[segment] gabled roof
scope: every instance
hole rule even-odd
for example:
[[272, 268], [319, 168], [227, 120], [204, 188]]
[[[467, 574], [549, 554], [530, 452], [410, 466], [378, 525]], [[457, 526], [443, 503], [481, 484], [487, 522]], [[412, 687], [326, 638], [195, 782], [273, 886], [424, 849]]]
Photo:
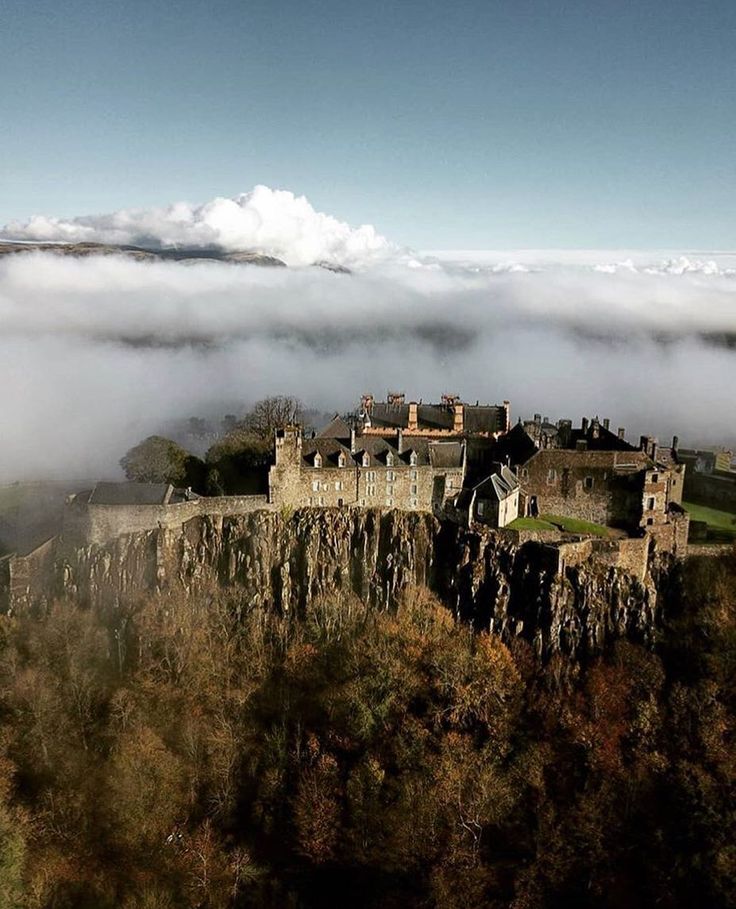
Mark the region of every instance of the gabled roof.
[[501, 466], [500, 471], [492, 474], [476, 486], [474, 490], [477, 495], [482, 498], [495, 498], [500, 501], [506, 498], [514, 492], [519, 486], [518, 480], [512, 471], [507, 466]]
[[351, 427], [336, 413], [334, 417], [318, 434], [316, 438], [328, 438], [349, 441], [351, 436]]

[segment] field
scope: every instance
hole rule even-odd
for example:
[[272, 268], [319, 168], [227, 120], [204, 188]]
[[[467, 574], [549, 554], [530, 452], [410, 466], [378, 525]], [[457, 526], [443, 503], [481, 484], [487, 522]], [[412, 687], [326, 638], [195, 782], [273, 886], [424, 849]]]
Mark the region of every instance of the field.
[[736, 514], [715, 509], [693, 503], [683, 502], [683, 506], [690, 515], [691, 520], [705, 522], [708, 526], [708, 537], [707, 542], [722, 541], [726, 542], [730, 539], [736, 540]]

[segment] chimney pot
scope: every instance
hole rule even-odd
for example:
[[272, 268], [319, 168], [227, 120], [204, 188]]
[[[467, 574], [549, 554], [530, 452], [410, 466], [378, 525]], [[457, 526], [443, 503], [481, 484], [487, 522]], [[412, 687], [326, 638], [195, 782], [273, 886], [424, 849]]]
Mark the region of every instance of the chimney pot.
[[610, 419], [608, 418], [604, 418], [603, 421], [603, 426], [607, 431], [610, 430]]
[[625, 428], [623, 427], [619, 427], [617, 433], [619, 439], [623, 441], [624, 439], [625, 441]]

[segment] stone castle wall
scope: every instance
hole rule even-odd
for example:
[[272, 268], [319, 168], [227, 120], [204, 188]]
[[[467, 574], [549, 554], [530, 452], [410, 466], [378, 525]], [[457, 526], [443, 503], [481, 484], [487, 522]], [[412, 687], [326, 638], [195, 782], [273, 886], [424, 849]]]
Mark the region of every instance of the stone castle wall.
[[62, 533], [65, 540], [73, 545], [101, 544], [127, 534], [141, 533], [157, 529], [180, 529], [185, 522], [200, 516], [226, 516], [243, 514], [271, 508], [265, 495], [208, 497], [169, 505], [92, 505], [74, 500], [66, 506]]

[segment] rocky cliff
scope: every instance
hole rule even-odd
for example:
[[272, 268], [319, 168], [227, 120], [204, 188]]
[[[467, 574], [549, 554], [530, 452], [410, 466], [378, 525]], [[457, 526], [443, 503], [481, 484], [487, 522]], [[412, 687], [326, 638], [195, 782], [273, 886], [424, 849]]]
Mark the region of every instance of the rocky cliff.
[[113, 604], [134, 598], [145, 591], [179, 591], [190, 596], [213, 585], [232, 589], [245, 603], [285, 611], [305, 611], [314, 598], [354, 594], [379, 609], [390, 608], [407, 585], [424, 585], [434, 591], [453, 611], [482, 628], [489, 628], [507, 641], [521, 635], [544, 657], [559, 652], [579, 657], [596, 652], [608, 638], [625, 635], [648, 641], [656, 632], [658, 617], [656, 586], [649, 576], [644, 583], [618, 569], [584, 563], [560, 571], [556, 549], [535, 542], [519, 545], [510, 536], [484, 529], [467, 531], [426, 514], [356, 510], [302, 510], [290, 515], [262, 511], [235, 517], [198, 517], [184, 525], [183, 533], [161, 530], [125, 536], [108, 545], [66, 550], [61, 542], [47, 587], [56, 595], [69, 595], [91, 604]]

